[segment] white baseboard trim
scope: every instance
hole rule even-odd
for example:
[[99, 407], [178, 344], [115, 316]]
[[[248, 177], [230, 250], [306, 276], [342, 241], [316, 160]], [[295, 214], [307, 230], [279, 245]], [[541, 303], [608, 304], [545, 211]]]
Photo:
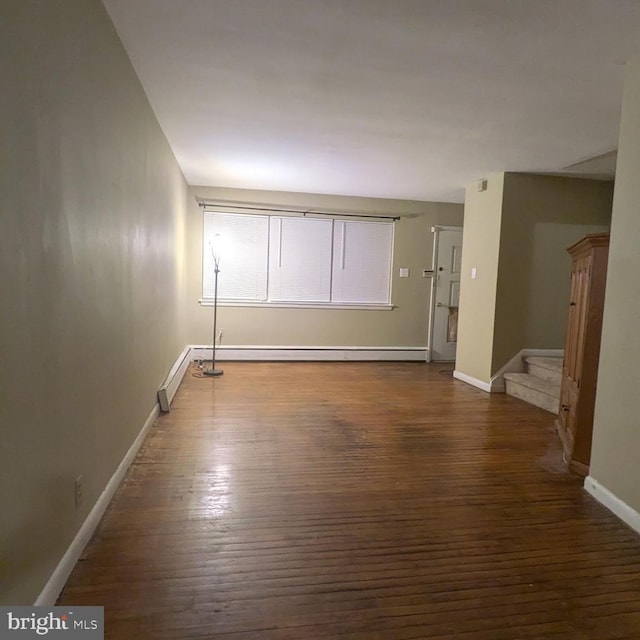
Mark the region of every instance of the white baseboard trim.
[[191, 354], [192, 350], [190, 346], [186, 346], [175, 362], [158, 392], [158, 399], [161, 411], [166, 412], [170, 411], [170, 405], [185, 374], [192, 359]]
[[[223, 361], [370, 361], [416, 361], [423, 362], [427, 361], [428, 351], [426, 347], [362, 347], [322, 346], [238, 346], [225, 345], [216, 348], [216, 361]], [[201, 360], [211, 359], [212, 346], [203, 345], [191, 345], [191, 360]]]
[[489, 393], [491, 392], [491, 387], [490, 383], [485, 382], [479, 379], [475, 378], [457, 370], [454, 370], [453, 377], [457, 379]]
[[521, 350], [498, 371], [491, 379], [491, 392], [505, 393], [505, 387], [504, 374], [508, 372], [524, 372], [524, 363], [523, 358], [530, 356], [549, 357], [562, 357], [564, 353], [564, 349], [530, 349], [526, 348]]
[[640, 513], [631, 507], [592, 477], [587, 475], [584, 482], [584, 487], [587, 492], [619, 518], [637, 532], [640, 533]]
[[142, 444], [147, 434], [160, 412], [157, 403], [150, 413], [138, 435], [127, 452], [88, 515], [78, 532], [61, 559], [33, 605], [38, 606], [53, 606], [65, 585], [68, 578], [76, 563], [81, 556], [84, 549], [94, 533], [103, 515]]

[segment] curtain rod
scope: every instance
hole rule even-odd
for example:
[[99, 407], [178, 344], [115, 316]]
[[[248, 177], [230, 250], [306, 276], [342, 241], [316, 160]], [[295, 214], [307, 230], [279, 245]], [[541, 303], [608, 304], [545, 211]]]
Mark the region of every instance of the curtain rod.
[[316, 216], [345, 217], [352, 217], [378, 219], [395, 221], [400, 220], [400, 216], [393, 216], [375, 215], [355, 213], [344, 213], [321, 211], [311, 209], [305, 210], [276, 207], [220, 203], [209, 203], [197, 199], [198, 204], [203, 209], [209, 207], [217, 208], [234, 209], [280, 213], [294, 213], [301, 214], [304, 218], [309, 214]]

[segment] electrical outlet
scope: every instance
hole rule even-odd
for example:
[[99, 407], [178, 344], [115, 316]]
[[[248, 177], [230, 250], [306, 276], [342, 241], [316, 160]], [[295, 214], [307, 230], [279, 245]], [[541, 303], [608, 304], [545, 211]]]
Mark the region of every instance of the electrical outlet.
[[83, 500], [82, 476], [80, 474], [75, 480], [74, 486], [74, 490], [75, 508], [78, 509], [81, 507]]

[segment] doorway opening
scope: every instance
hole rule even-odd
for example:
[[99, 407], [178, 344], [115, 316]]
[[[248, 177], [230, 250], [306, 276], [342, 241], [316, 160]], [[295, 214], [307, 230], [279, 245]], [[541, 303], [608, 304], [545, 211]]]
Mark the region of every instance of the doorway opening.
[[429, 318], [428, 352], [430, 361], [449, 362], [456, 361], [458, 308], [459, 304], [462, 248], [462, 227], [446, 226], [436, 226], [432, 228], [434, 235], [432, 288], [430, 298], [431, 302]]

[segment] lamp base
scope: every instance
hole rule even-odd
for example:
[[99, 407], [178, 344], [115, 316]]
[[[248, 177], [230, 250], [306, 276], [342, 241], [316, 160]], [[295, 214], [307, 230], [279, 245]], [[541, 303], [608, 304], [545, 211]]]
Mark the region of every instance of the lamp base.
[[202, 372], [205, 376], [210, 376], [215, 377], [223, 375], [223, 370], [217, 369], [203, 369]]

